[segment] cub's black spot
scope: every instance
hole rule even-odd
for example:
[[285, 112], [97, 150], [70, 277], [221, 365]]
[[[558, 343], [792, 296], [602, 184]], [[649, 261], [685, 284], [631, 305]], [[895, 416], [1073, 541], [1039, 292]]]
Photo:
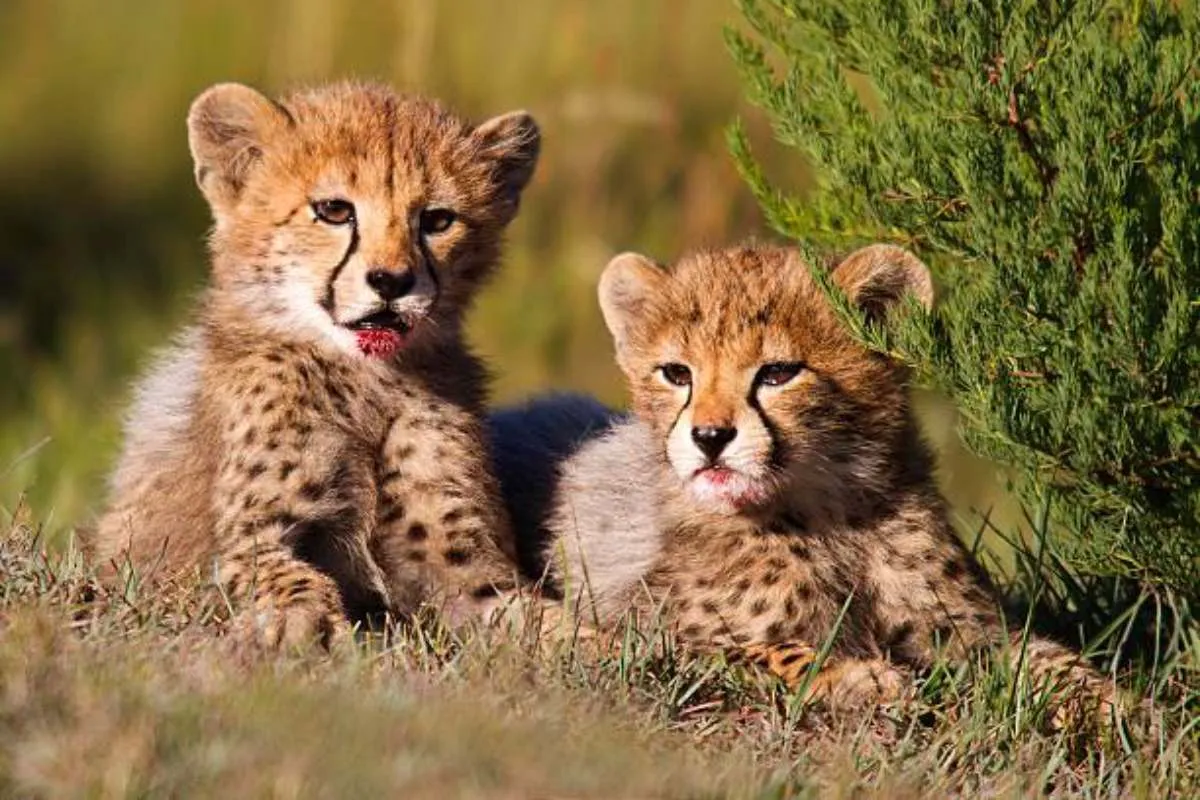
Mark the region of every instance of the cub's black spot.
[[298, 579], [288, 587], [285, 593], [285, 599], [293, 604], [309, 593], [311, 588], [308, 581], [304, 579]]
[[272, 400], [267, 400], [260, 409], [262, 413], [269, 413], [275, 410], [277, 406], [276, 401]]
[[345, 408], [347, 404], [347, 398], [346, 393], [340, 385], [332, 381], [325, 381], [325, 388], [330, 400], [334, 406], [340, 410]]
[[701, 603], [701, 607], [704, 612], [708, 614], [715, 615], [719, 614], [719, 608], [716, 603], [710, 600], [706, 600]]
[[951, 558], [946, 561], [943, 566], [943, 576], [950, 580], [958, 580], [966, 571], [964, 565], [957, 559]]
[[245, 473], [247, 477], [253, 479], [258, 477], [265, 473], [267, 469], [266, 465], [260, 462], [256, 462], [251, 464], [246, 468]]
[[409, 527], [406, 533], [406, 537], [411, 541], [425, 541], [428, 537], [428, 532], [424, 525], [420, 523], [415, 523]]
[[487, 584], [477, 587], [471, 591], [471, 597], [478, 600], [486, 599], [495, 596], [500, 593], [501, 589], [497, 586], [492, 584]]
[[294, 472], [298, 465], [294, 462], [290, 461], [283, 461], [280, 466], [279, 471], [279, 476], [280, 480], [287, 480], [290, 475]]
[[743, 592], [748, 591], [752, 584], [752, 581], [748, 578], [743, 577], [736, 582], [736, 587], [739, 592]]
[[799, 602], [804, 603], [810, 602], [813, 596], [813, 591], [811, 587], [805, 584], [799, 584], [793, 589], [793, 594]]
[[693, 623], [682, 628], [680, 632], [683, 636], [690, 638], [697, 638], [701, 636], [703, 632], [703, 629], [701, 625]]
[[767, 567], [773, 570], [781, 572], [787, 569], [787, 563], [778, 557], [771, 557], [766, 563]]
[[382, 524], [390, 524], [400, 520], [405, 516], [405, 507], [401, 504], [397, 503], [388, 507], [380, 517], [379, 522]]
[[905, 623], [890, 630], [884, 638], [883, 644], [885, 649], [890, 650], [895, 650], [901, 653], [906, 652], [912, 643], [912, 639], [914, 632], [914, 627], [912, 623]]
[[800, 650], [792, 650], [782, 657], [779, 663], [783, 666], [789, 666], [798, 662], [806, 658], [807, 654]]
[[471, 562], [471, 555], [468, 551], [458, 548], [451, 548], [443, 551], [443, 556], [448, 563], [454, 566], [460, 566]]
[[254, 445], [257, 439], [257, 433], [255, 429], [251, 428], [244, 433], [243, 441], [244, 445], [249, 446]]
[[324, 495], [324, 487], [321, 483], [313, 481], [307, 481], [299, 488], [300, 495], [305, 499], [311, 501], [317, 501]]
[[461, 520], [465, 514], [464, 509], [460, 508], [448, 510], [442, 517], [442, 523], [449, 525], [455, 523]]
[[773, 622], [766, 628], [766, 637], [769, 642], [778, 642], [783, 638], [784, 628], [782, 624], [777, 622]]
[[801, 560], [808, 562], [811, 558], [811, 551], [807, 544], [799, 542], [793, 542], [789, 544], [789, 550], [792, 555]]
[[780, 582], [781, 577], [779, 573], [775, 572], [765, 572], [760, 579], [760, 583], [764, 586], [772, 586]]
[[421, 563], [426, 561], [426, 554], [423, 550], [411, 549], [405, 552], [406, 558], [410, 561], [417, 563]]
[[765, 613], [768, 605], [765, 599], [759, 598], [752, 603], [750, 607], [750, 613], [755, 616]]

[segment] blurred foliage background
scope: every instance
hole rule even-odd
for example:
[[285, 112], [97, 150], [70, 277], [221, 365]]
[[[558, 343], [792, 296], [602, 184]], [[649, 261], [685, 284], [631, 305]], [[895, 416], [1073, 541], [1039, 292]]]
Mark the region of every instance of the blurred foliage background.
[[[594, 298], [595, 280], [612, 253], [633, 248], [667, 260], [686, 249], [765, 234], [754, 200], [737, 175], [724, 145], [723, 127], [743, 114], [756, 150], [783, 187], [803, 191], [805, 168], [772, 144], [765, 121], [742, 105], [737, 73], [722, 44], [722, 27], [738, 20], [728, 0], [525, 0], [513, 4], [488, 1], [368, 0], [340, 4], [319, 0], [107, 0], [5, 0], [0, 5], [0, 457], [0, 506], [11, 511], [22, 498], [53, 535], [90, 518], [104, 501], [104, 476], [118, 445], [120, 415], [131, 377], [182, 321], [205, 278], [207, 211], [192, 181], [183, 121], [190, 99], [212, 82], [237, 79], [272, 93], [300, 83], [350, 76], [383, 79], [403, 89], [434, 95], [474, 119], [521, 107], [531, 110], [544, 128], [543, 159], [511, 232], [505, 266], [472, 316], [471, 339], [494, 366], [496, 399], [504, 402], [547, 388], [578, 388], [619, 404], [623, 394]], [[927, 401], [930, 436], [943, 454], [946, 489], [960, 507], [986, 508], [995, 499], [990, 473], [958, 450], [948, 408]]]

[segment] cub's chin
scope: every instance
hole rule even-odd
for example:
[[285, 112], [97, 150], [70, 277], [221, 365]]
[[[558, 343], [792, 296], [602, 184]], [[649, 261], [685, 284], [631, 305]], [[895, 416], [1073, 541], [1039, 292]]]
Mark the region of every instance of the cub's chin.
[[753, 477], [742, 472], [723, 466], [712, 466], [695, 471], [687, 480], [687, 487], [690, 497], [703, 509], [724, 513], [734, 513], [761, 508], [769, 504], [774, 494], [774, 488], [769, 480]]

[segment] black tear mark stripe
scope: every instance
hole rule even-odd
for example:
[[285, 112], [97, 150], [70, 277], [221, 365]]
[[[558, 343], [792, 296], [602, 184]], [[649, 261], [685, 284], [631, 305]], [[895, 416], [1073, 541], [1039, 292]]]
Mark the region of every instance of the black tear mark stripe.
[[769, 435], [771, 444], [770, 460], [773, 466], [780, 468], [784, 467], [785, 456], [778, 427], [768, 416], [762, 407], [758, 397], [752, 389], [747, 402], [755, 412]]
[[685, 402], [676, 413], [675, 417], [668, 431], [668, 441], [671, 434], [678, 425], [683, 413], [689, 408], [693, 397], [693, 387], [689, 386], [688, 389], [688, 396]]
[[421, 234], [418, 225], [417, 237], [418, 245], [424, 269], [429, 273], [434, 285], [434, 297], [433, 302], [435, 305], [440, 296], [441, 288], [441, 279], [432, 254], [429, 250], [424, 238]]
[[334, 268], [326, 285], [326, 290], [321, 302], [322, 307], [332, 315], [335, 307], [334, 285], [340, 274], [357, 250], [359, 243], [359, 234], [356, 222], [351, 225], [351, 239], [346, 251], [341, 259]]

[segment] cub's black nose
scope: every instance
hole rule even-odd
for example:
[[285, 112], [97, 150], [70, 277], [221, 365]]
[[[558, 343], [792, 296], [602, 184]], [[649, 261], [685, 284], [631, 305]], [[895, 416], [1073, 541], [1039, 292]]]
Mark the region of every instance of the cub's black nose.
[[705, 455], [710, 462], [716, 460], [725, 448], [737, 435], [737, 429], [730, 427], [701, 426], [692, 428], [691, 435], [695, 444]]
[[403, 297], [411, 292], [416, 282], [415, 276], [411, 270], [395, 271], [380, 269], [374, 269], [367, 273], [366, 282], [384, 301], [389, 301]]

